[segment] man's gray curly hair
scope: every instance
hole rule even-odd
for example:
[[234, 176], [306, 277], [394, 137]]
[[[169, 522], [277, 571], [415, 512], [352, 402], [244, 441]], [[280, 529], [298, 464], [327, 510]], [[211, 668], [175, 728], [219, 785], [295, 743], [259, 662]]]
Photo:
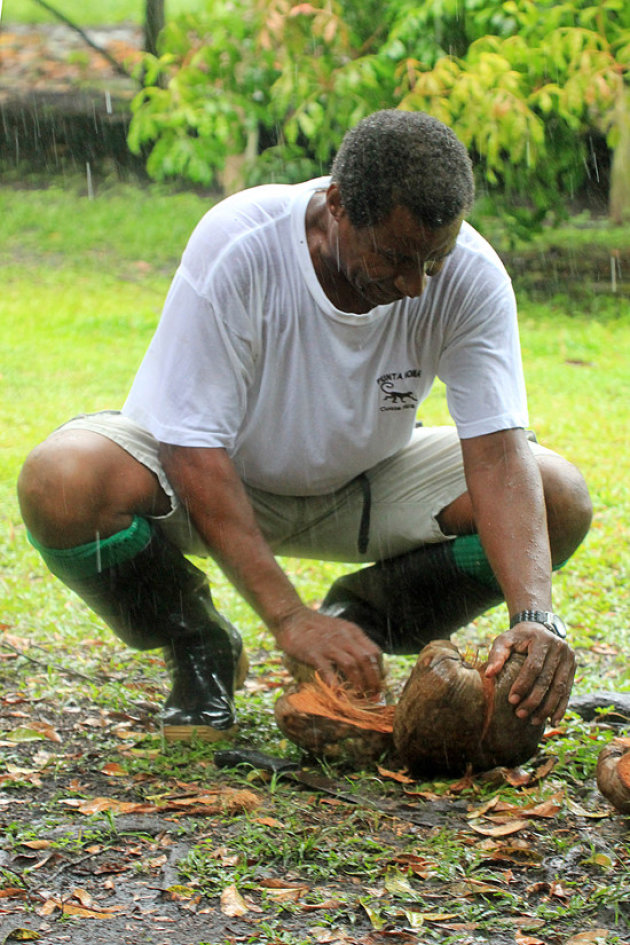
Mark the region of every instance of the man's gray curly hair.
[[346, 133], [332, 166], [331, 178], [338, 186], [342, 203], [352, 224], [357, 227], [375, 225], [383, 221], [397, 205], [408, 208], [418, 223], [434, 228], [449, 224], [471, 209], [474, 198], [474, 185], [471, 161], [465, 147], [449, 127], [425, 113], [388, 109], [375, 112], [362, 120]]

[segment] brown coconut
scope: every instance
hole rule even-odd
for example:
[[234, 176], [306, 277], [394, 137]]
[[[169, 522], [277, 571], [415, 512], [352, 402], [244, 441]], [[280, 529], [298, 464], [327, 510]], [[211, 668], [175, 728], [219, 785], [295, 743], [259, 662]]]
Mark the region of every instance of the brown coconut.
[[429, 643], [421, 652], [415, 667], [406, 683], [395, 711], [393, 735], [398, 756], [414, 776], [459, 775], [468, 769], [485, 770], [498, 766], [513, 767], [524, 762], [534, 754], [544, 732], [545, 722], [533, 726], [530, 720], [519, 718], [508, 700], [508, 695], [526, 657], [513, 653], [498, 675], [492, 678], [484, 677], [485, 665], [477, 666], [466, 662], [454, 644], [440, 640]]
[[281, 731], [294, 743], [316, 756], [334, 760], [344, 760], [361, 765], [377, 760], [390, 752], [393, 744], [392, 733], [394, 708], [343, 689], [332, 690], [316, 674], [313, 680], [304, 682], [288, 690], [276, 702], [274, 708], [275, 719]]
[[601, 750], [598, 759], [596, 774], [597, 783], [600, 791], [617, 810], [624, 814], [630, 814], [630, 737], [617, 737]]

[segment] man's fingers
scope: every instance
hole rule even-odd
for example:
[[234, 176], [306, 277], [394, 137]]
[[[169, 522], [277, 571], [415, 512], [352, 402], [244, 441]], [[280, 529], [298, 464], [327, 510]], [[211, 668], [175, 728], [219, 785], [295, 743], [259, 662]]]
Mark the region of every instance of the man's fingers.
[[562, 718], [567, 708], [575, 673], [575, 666], [568, 667], [565, 677], [565, 665], [561, 664], [547, 698], [532, 716], [532, 721], [535, 725], [549, 717], [552, 724], [557, 724]]
[[359, 626], [347, 621], [322, 615], [305, 609], [292, 618], [278, 635], [278, 642], [282, 648], [300, 662], [308, 663], [316, 670], [327, 685], [334, 687], [345, 681], [360, 693], [375, 694], [382, 692], [383, 682], [382, 654], [377, 645], [370, 640]]
[[531, 716], [532, 723], [537, 724], [549, 716], [559, 720], [563, 715], [567, 705], [575, 670], [573, 654], [566, 648], [554, 647], [547, 650], [542, 666], [539, 669], [539, 660], [533, 660], [531, 666], [529, 658], [525, 663], [511, 690], [510, 701], [514, 701], [517, 706], [516, 713], [520, 718]]
[[566, 710], [575, 671], [575, 657], [565, 642], [538, 627], [534, 631], [520, 627], [502, 634], [496, 639], [491, 650], [486, 670], [486, 676], [496, 676], [512, 652], [522, 652], [526, 658], [511, 688], [508, 698], [520, 718], [531, 717], [532, 723], [538, 724], [548, 717], [558, 722]]
[[512, 652], [512, 647], [503, 640], [506, 635], [502, 635], [494, 641], [493, 645], [490, 651], [485, 671], [486, 677], [492, 677], [497, 675], [503, 667]]
[[352, 640], [353, 634], [349, 634], [349, 638], [346, 643], [346, 647], [342, 649], [333, 657], [333, 661], [340, 673], [350, 684], [354, 688], [360, 692], [377, 693], [381, 691], [383, 686], [383, 674], [382, 659], [380, 651], [373, 643], [365, 638], [361, 630], [362, 639]]

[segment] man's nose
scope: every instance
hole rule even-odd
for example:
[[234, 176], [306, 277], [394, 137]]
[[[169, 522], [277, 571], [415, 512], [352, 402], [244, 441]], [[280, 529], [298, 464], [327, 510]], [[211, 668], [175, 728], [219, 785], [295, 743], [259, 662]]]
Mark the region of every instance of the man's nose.
[[421, 269], [414, 267], [414, 268], [398, 274], [394, 281], [395, 288], [406, 297], [417, 297], [421, 295], [424, 290], [426, 282], [426, 278], [425, 274]]

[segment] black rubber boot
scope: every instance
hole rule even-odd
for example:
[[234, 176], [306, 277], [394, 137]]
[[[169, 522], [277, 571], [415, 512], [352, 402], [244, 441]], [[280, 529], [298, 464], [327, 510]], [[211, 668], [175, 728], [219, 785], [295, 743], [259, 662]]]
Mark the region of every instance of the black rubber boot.
[[234, 688], [242, 684], [247, 672], [247, 660], [239, 633], [214, 607], [206, 576], [187, 559], [155, 527], [145, 548], [130, 560], [112, 566], [94, 576], [63, 581], [74, 591], [103, 619], [119, 638], [133, 648], [143, 650], [162, 647], [172, 683], [172, 689], [161, 716], [166, 739], [187, 739], [195, 729], [201, 739], [214, 740], [224, 737], [235, 727]]
[[466, 574], [455, 564], [450, 541], [422, 546], [414, 551], [343, 576], [333, 583], [319, 610], [328, 615], [349, 620], [357, 624], [384, 652], [394, 654], [415, 654], [431, 640], [444, 639], [492, 607], [503, 601], [502, 594]]

